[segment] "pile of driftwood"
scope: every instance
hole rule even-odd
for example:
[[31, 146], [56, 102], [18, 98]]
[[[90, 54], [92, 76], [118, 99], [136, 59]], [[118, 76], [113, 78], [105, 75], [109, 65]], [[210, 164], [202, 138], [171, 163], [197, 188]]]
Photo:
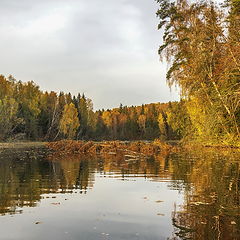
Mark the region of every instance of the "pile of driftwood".
[[170, 150], [171, 146], [158, 140], [156, 140], [153, 142], [136, 141], [132, 142], [122, 141], [105, 141], [103, 142], [85, 141], [63, 140], [61, 141], [47, 143], [47, 147], [55, 152], [61, 153], [80, 154], [116, 154], [122, 152], [128, 152], [132, 154], [136, 154], [153, 155], [158, 153], [163, 150]]

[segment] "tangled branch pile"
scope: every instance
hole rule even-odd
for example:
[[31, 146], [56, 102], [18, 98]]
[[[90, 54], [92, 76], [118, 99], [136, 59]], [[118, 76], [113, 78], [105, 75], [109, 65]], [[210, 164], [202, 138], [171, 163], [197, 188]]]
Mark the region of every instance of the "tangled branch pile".
[[154, 155], [163, 150], [169, 150], [173, 147], [169, 145], [158, 140], [156, 140], [153, 142], [147, 142], [139, 141], [135, 142], [115, 141], [98, 142], [88, 141], [81, 141], [65, 140], [60, 141], [47, 143], [47, 147], [55, 152], [62, 153], [67, 154], [65, 153], [72, 154], [116, 154], [120, 152], [128, 152], [132, 154]]

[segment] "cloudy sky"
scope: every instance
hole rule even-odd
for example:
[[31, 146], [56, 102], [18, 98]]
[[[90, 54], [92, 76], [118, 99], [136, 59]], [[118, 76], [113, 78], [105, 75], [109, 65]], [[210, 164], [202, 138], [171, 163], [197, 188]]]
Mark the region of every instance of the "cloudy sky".
[[162, 102], [179, 99], [174, 88], [171, 93], [165, 81], [166, 64], [159, 63], [159, 57], [157, 53], [158, 47], [161, 42], [161, 32], [157, 31], [157, 25], [158, 21], [155, 16], [157, 5], [154, 0], [93, 0], [89, 1], [85, 0], [0, 0], [0, 51], [1, 55], [0, 62], [0, 73], [6, 75], [12, 74], [16, 79], [24, 81], [33, 80], [44, 90], [64, 91], [74, 93], [83, 92], [94, 101], [95, 109], [117, 107], [121, 103], [125, 105], [138, 105], [143, 103]]

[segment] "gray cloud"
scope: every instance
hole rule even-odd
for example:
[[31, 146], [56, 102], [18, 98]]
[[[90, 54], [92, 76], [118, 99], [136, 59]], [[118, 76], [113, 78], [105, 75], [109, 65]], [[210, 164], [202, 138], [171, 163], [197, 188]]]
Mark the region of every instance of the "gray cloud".
[[0, 32], [1, 36], [0, 45], [0, 50], [2, 57], [0, 61], [1, 73], [6, 75], [13, 74], [17, 79], [36, 81], [44, 90], [69, 91], [75, 94], [79, 92], [85, 92], [87, 96], [93, 99], [95, 108], [108, 108], [118, 106], [120, 102], [129, 105], [135, 105], [145, 103], [178, 99], [178, 95], [175, 90], [171, 93], [165, 82], [165, 65], [160, 63], [157, 50], [161, 40], [161, 33], [156, 30], [157, 22], [155, 15], [157, 7], [154, 1], [138, 0], [121, 0], [117, 1], [107, 0], [103, 1], [95, 0], [90, 1], [78, 0], [44, 0], [40, 1], [24, 0], [0, 0]]

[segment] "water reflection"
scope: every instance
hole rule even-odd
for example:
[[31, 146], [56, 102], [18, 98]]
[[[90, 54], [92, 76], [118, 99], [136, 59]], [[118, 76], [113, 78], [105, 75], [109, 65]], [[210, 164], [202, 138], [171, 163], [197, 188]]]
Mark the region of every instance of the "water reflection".
[[[122, 154], [115, 155], [109, 154], [103, 157], [98, 156], [56, 155], [47, 154], [45, 149], [37, 149], [14, 150], [3, 150], [0, 156], [0, 215], [21, 213], [24, 206], [34, 207], [50, 194], [88, 194], [100, 178], [115, 179], [125, 181], [136, 181], [139, 177], [153, 183], [164, 182], [166, 186], [165, 194], [170, 196], [170, 191], [177, 191], [184, 200], [183, 204], [168, 209], [172, 214], [171, 223], [173, 227], [173, 235], [167, 239], [240, 239], [240, 233], [240, 169], [239, 152], [216, 152], [212, 150], [181, 151], [173, 153], [162, 153], [157, 156], [146, 158], [142, 156], [134, 157]], [[135, 187], [141, 187], [139, 182]], [[158, 216], [165, 215], [158, 212]], [[123, 194], [119, 188], [119, 194]]]
[[[222, 239], [227, 240], [240, 238], [240, 168], [239, 153], [221, 151], [217, 153], [214, 151], [211, 150], [203, 152], [198, 152], [197, 157], [195, 152], [189, 152], [182, 154], [179, 169], [180, 170], [178, 178], [185, 177], [184, 181], [189, 183], [190, 187], [184, 191], [185, 202], [180, 211], [176, 209], [173, 213], [173, 224], [175, 227], [175, 233], [181, 239]], [[185, 169], [181, 169], [184, 162], [188, 167], [187, 174]]]

